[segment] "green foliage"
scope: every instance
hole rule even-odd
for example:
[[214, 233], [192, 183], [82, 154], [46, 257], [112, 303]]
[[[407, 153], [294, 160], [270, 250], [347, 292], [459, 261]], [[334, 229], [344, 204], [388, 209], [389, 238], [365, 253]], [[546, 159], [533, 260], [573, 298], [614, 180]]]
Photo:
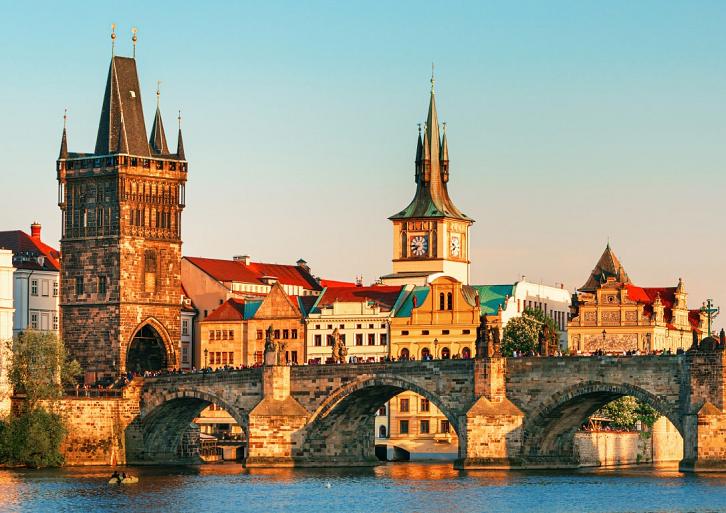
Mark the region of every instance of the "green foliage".
[[71, 361], [68, 357], [65, 348], [56, 335], [50, 332], [41, 332], [30, 330], [20, 334], [11, 344], [11, 349], [13, 354], [9, 377], [16, 393], [25, 394], [27, 409], [33, 411], [39, 401], [56, 399], [62, 396], [63, 388], [67, 386], [74, 386], [77, 382], [77, 377], [81, 372], [80, 365], [75, 360]]
[[65, 434], [62, 418], [57, 414], [49, 412], [42, 408], [35, 408], [24, 412], [5, 421], [0, 421], [0, 463], [29, 466], [35, 468], [63, 465], [63, 457], [60, 451], [60, 445]]
[[635, 431], [638, 422], [650, 428], [660, 416], [657, 411], [647, 404], [639, 401], [634, 397], [630, 396], [624, 396], [609, 403], [595, 413], [594, 416], [607, 418], [611, 420], [611, 426], [615, 428], [630, 431]]
[[538, 351], [540, 337], [544, 334], [545, 326], [549, 327], [551, 332], [557, 336], [558, 331], [556, 322], [539, 309], [527, 308], [524, 311], [522, 316], [509, 320], [503, 331], [502, 344], [502, 351], [505, 356], [512, 356], [514, 351], [525, 353]]

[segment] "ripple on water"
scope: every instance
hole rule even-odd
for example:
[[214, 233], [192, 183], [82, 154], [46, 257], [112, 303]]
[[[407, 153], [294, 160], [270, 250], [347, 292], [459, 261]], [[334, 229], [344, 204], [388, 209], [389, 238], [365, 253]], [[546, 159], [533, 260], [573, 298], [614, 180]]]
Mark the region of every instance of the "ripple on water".
[[689, 512], [706, 513], [726, 511], [726, 474], [701, 475], [683, 474], [673, 471], [634, 469], [611, 471], [524, 472], [456, 471], [447, 463], [427, 464], [406, 463], [359, 469], [245, 469], [239, 465], [210, 465], [198, 467], [146, 467], [126, 469], [141, 478], [137, 485], [111, 486], [107, 484], [110, 468], [71, 468], [36, 471], [0, 471], [0, 512], [150, 512], [157, 513], [199, 511], [203, 513], [226, 512], [275, 512], [316, 513], [323, 512], [429, 512], [470, 513], [535, 511], [544, 513], [565, 512], [643, 512], [674, 513]]

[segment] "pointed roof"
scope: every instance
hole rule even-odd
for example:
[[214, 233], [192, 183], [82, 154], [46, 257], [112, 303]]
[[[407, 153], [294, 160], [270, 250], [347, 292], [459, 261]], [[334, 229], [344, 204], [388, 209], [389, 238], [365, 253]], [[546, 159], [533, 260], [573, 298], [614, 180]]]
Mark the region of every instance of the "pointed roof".
[[177, 158], [181, 160], [185, 160], [185, 155], [181, 128], [179, 128], [178, 133], [177, 152], [176, 150]]
[[610, 247], [609, 242], [603, 253], [585, 284], [577, 290], [584, 292], [594, 292], [598, 287], [606, 282], [609, 277], [615, 278], [616, 283], [627, 284], [631, 283], [629, 278], [622, 265]]
[[449, 158], [448, 151], [448, 145], [446, 132], [445, 127], [445, 122], [444, 124], [444, 128], [441, 149], [441, 161], [444, 162], [448, 162]]
[[65, 159], [68, 157], [67, 138], [67, 131], [65, 125], [62, 133], [62, 137], [59, 154], [59, 159]]
[[149, 145], [152, 152], [156, 154], [163, 155], [169, 154], [166, 138], [159, 105], [157, 103], [157, 107], [153, 123], [149, 141]]
[[[417, 189], [414, 198], [406, 208], [390, 217], [389, 219], [399, 219], [429, 217], [445, 217], [473, 221], [456, 207], [449, 196], [447, 184], [443, 179], [440, 158], [441, 152], [443, 151], [432, 78], [432, 85], [427, 120], [422, 144], [423, 148], [422, 170], [419, 170], [419, 165], [417, 161]], [[448, 161], [448, 148], [445, 155]]]
[[[96, 155], [103, 155], [117, 153], [127, 153], [138, 156], [150, 157], [150, 149], [147, 141], [136, 62], [133, 58], [114, 56], [111, 60], [101, 113], [95, 150]], [[126, 148], [120, 147], [120, 140], [125, 144]]]

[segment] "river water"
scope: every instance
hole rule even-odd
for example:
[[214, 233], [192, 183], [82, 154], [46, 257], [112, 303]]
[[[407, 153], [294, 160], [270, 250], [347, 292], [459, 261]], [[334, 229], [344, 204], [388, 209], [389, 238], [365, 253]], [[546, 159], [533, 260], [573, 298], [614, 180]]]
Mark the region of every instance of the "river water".
[[397, 463], [362, 469], [303, 469], [247, 470], [236, 464], [208, 465], [197, 467], [147, 467], [126, 469], [141, 479], [136, 485], [107, 485], [111, 468], [92, 467], [31, 471], [0, 470], [0, 512], [146, 512], [159, 513], [182, 512], [293, 512], [297, 513], [342, 512], [445, 512], [449, 513], [492, 512], [726, 512], [726, 474], [683, 474], [674, 470], [634, 469], [552, 472], [455, 471], [449, 463]]

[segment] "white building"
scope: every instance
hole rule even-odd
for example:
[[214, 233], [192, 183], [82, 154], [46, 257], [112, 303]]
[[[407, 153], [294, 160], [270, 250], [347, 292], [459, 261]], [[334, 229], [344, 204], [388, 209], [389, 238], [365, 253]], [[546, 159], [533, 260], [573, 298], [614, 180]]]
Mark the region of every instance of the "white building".
[[15, 270], [12, 263], [13, 251], [0, 249], [0, 417], [4, 417], [10, 410], [11, 389], [8, 377], [11, 353], [9, 345], [13, 335], [13, 315], [14, 311], [13, 300], [13, 274]]
[[501, 315], [501, 329], [505, 327], [510, 319], [521, 316], [525, 309], [530, 308], [540, 309], [548, 316], [555, 320], [559, 330], [560, 346], [562, 350], [567, 350], [567, 326], [571, 304], [571, 292], [562, 285], [556, 287], [530, 282], [523, 275], [522, 280], [513, 284], [497, 285], [481, 285], [473, 287], [479, 292], [482, 317], [494, 315]]
[[193, 360], [195, 325], [195, 319], [198, 313], [191, 299], [182, 286], [181, 301], [181, 325], [180, 350], [180, 362], [181, 370], [187, 371], [192, 369], [193, 365]]
[[33, 222], [30, 235], [20, 230], [0, 232], [0, 247], [13, 251], [14, 279], [13, 294], [15, 310], [13, 326], [13, 335], [28, 329], [59, 332], [59, 285], [60, 255], [58, 251], [42, 242], [41, 237], [41, 225]]

